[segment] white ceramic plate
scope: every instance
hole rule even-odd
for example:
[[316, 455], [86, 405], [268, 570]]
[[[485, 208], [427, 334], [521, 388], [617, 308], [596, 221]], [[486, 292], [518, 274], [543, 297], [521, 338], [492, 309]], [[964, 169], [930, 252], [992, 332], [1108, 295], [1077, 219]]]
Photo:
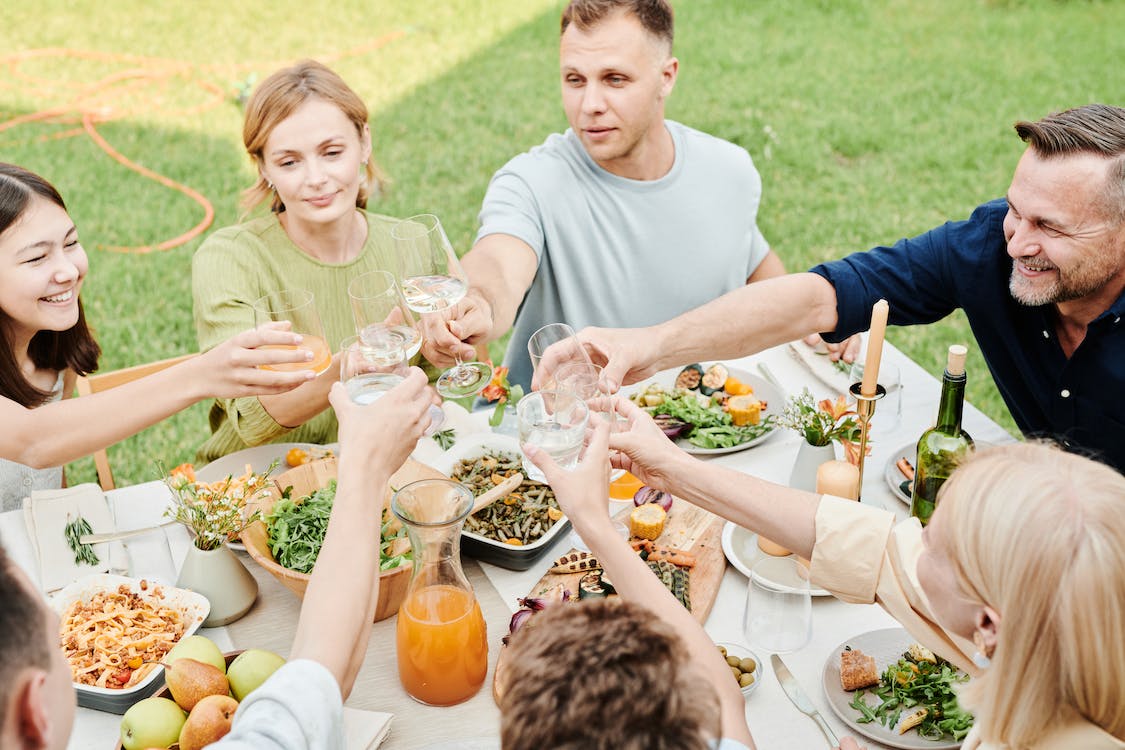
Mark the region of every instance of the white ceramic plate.
[[[916, 466], [917, 456], [917, 441], [912, 441], [892, 453], [885, 466], [884, 477], [895, 498], [910, 506], [911, 502], [911, 495], [909, 491], [903, 489], [903, 483], [906, 479], [896, 465], [897, 461], [902, 458], [906, 458], [912, 466]], [[981, 442], [976, 442], [974, 446], [975, 450], [992, 447], [993, 443]]]
[[286, 453], [293, 448], [300, 448], [307, 451], [318, 451], [329, 450], [338, 455], [339, 449], [338, 443], [329, 444], [324, 446], [306, 443], [274, 443], [248, 448], [223, 456], [204, 466], [196, 469], [195, 473], [198, 481], [211, 482], [223, 480], [228, 476], [239, 477], [245, 474], [247, 464], [256, 474], [265, 471], [275, 459], [280, 463], [273, 473], [277, 474], [291, 468], [285, 461]]
[[[784, 407], [785, 399], [781, 391], [764, 379], [741, 369], [728, 366], [728, 375], [752, 387], [754, 395], [767, 404], [762, 413], [763, 417], [771, 415], [775, 416], [780, 415]], [[680, 438], [675, 441], [678, 446], [687, 453], [695, 455], [719, 455], [741, 451], [757, 445], [769, 439], [777, 430], [776, 426], [756, 438], [740, 444], [723, 448], [704, 448], [694, 445], [684, 438]], [[676, 378], [683, 369], [664, 371], [652, 379], [638, 385], [622, 390], [624, 396], [643, 389], [654, 381], [666, 389], [673, 389]], [[703, 366], [705, 371], [713, 362]]]
[[[823, 670], [823, 688], [829, 704], [836, 715], [852, 730], [880, 743], [905, 750], [954, 750], [961, 746], [961, 742], [948, 739], [941, 741], [928, 740], [922, 737], [913, 729], [900, 736], [893, 728], [887, 728], [876, 722], [862, 724], [856, 723], [859, 713], [848, 705], [854, 700], [855, 692], [844, 691], [841, 686], [839, 664], [840, 654], [847, 645], [875, 658], [877, 671], [881, 674], [886, 667], [898, 661], [902, 655], [915, 640], [904, 628], [892, 628], [872, 631], [850, 638], [842, 643], [829, 654]], [[870, 696], [867, 701], [873, 706], [877, 700]]]
[[915, 465], [917, 453], [917, 441], [912, 441], [892, 453], [885, 466], [884, 476], [893, 496], [909, 506], [911, 502], [911, 493], [903, 490], [903, 483], [907, 480], [896, 465], [897, 461], [904, 458], [910, 461], [911, 465]]
[[[729, 562], [741, 573], [749, 578], [754, 564], [768, 556], [758, 548], [757, 535], [731, 522], [725, 522], [721, 537], [722, 549]], [[810, 596], [831, 596], [830, 592], [821, 588], [810, 585]], [[780, 586], [794, 586], [799, 584], [797, 580], [791, 581], [769, 581]]]
[[[154, 693], [164, 684], [163, 667], [158, 666], [131, 688], [121, 690], [84, 685], [74, 684], [80, 706], [115, 713], [123, 713], [135, 702]], [[108, 574], [97, 574], [80, 579], [64, 588], [50, 599], [51, 607], [61, 615], [72, 603], [86, 598], [102, 590], [115, 590], [122, 584], [128, 585], [131, 590], [146, 597], [152, 597], [153, 585], [150, 581], [148, 592], [140, 590], [141, 579]], [[161, 584], [164, 595], [163, 602], [184, 612], [185, 629], [181, 638], [189, 636], [198, 630], [211, 609], [208, 600], [200, 594], [187, 590]]]

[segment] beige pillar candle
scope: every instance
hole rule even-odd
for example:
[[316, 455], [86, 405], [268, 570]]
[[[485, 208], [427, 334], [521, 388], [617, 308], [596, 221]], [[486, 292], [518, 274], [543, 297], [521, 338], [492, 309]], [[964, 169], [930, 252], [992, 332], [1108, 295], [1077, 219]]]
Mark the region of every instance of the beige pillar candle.
[[832, 460], [824, 463], [819, 466], [817, 471], [816, 490], [818, 494], [828, 494], [847, 499], [857, 500], [859, 496], [859, 471], [856, 466], [846, 461]]
[[[857, 467], [847, 461], [833, 460], [819, 465], [817, 473], [816, 492], [822, 495], [827, 494], [851, 500], [858, 500], [859, 494], [859, 472]], [[812, 565], [808, 559], [798, 556], [799, 560], [805, 565], [806, 569]]]
[[861, 387], [861, 394], [867, 396], [875, 396], [876, 388], [889, 311], [889, 306], [886, 300], [880, 299], [873, 307], [868, 339], [867, 351]]

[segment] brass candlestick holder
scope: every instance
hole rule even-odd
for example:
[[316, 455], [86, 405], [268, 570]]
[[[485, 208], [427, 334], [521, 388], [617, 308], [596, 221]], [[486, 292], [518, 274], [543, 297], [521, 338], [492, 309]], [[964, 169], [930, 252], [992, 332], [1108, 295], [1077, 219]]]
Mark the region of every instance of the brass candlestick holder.
[[877, 401], [885, 396], [887, 392], [883, 386], [876, 384], [876, 392], [872, 395], [865, 395], [861, 393], [862, 383], [856, 382], [851, 385], [850, 391], [856, 400], [856, 408], [861, 429], [858, 460], [859, 482], [859, 499], [862, 499], [863, 478], [866, 455], [870, 420], [874, 413]]

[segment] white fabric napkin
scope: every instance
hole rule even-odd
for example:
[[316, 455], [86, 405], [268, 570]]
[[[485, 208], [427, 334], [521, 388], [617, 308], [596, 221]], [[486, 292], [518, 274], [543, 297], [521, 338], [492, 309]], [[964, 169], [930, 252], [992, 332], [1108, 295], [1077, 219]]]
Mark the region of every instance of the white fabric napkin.
[[65, 525], [80, 516], [89, 522], [92, 533], [109, 533], [115, 530], [114, 518], [104, 494], [97, 484], [87, 483], [66, 489], [33, 491], [30, 497], [24, 499], [23, 510], [28, 532], [39, 568], [41, 588], [46, 592], [51, 592], [89, 574], [111, 572], [111, 554], [121, 561], [124, 553], [119, 543], [104, 543], [92, 546], [99, 559], [98, 565], [77, 564], [65, 536]]
[[790, 354], [821, 382], [836, 394], [848, 394], [851, 382], [848, 371], [842, 371], [828, 356], [826, 351], [820, 352], [815, 348], [808, 346], [802, 341], [789, 342], [788, 347]]
[[[470, 412], [458, 404], [451, 401], [444, 401], [441, 407], [445, 415], [445, 419], [439, 430], [454, 429], [455, 442], [473, 434], [492, 431], [488, 421], [492, 413], [491, 409], [486, 411]], [[422, 436], [412, 454], [412, 458], [424, 464], [433, 465], [435, 461], [439, 461], [444, 452], [435, 440], [430, 436]]]
[[346, 750], [372, 750], [377, 747], [385, 740], [389, 733], [393, 714], [356, 709], [344, 705], [343, 711], [345, 742]]

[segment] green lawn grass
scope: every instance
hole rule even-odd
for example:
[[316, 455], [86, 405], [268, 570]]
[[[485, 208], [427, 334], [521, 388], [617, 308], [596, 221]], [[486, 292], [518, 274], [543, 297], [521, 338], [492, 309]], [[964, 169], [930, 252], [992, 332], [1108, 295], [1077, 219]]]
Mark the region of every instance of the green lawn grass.
[[[1022, 148], [1010, 124], [1090, 101], [1125, 104], [1119, 61], [1125, 58], [1125, 2], [946, 0], [793, 0], [782, 4], [744, 0], [683, 0], [677, 4], [677, 51], [681, 75], [669, 105], [669, 116], [747, 147], [762, 173], [765, 191], [759, 222], [791, 270], [966, 217], [977, 204], [1003, 194]], [[158, 84], [143, 82], [105, 103], [129, 115], [99, 128], [107, 140], [131, 159], [200, 191], [215, 204], [215, 228], [237, 221], [236, 197], [253, 173], [240, 145], [241, 113], [232, 95], [214, 108], [199, 110], [211, 95], [191, 81], [202, 80], [231, 92], [253, 73], [259, 80], [283, 62], [309, 55], [328, 60], [369, 103], [377, 158], [394, 182], [375, 210], [394, 215], [438, 212], [459, 250], [468, 249], [487, 180], [506, 160], [566, 126], [557, 95], [557, 2], [484, 0], [345, 2], [311, 14], [293, 0], [248, 6], [211, 0], [175, 5], [131, 1], [52, 1], [0, 11], [0, 58], [25, 50], [54, 47], [151, 57], [188, 63], [191, 72]], [[97, 246], [157, 243], [193, 227], [203, 212], [194, 202], [121, 168], [86, 138], [39, 140], [65, 126], [32, 123], [0, 132], [0, 158], [42, 172], [63, 191], [90, 255], [92, 272], [83, 297], [103, 347], [103, 370], [195, 350], [188, 271], [198, 239], [178, 249], [141, 256], [107, 252]], [[26, 75], [84, 85], [130, 66], [119, 62], [55, 58], [0, 68], [0, 120], [60, 104], [74, 96], [74, 88], [29, 83]], [[112, 449], [119, 484], [151, 479], [155, 458], [171, 465], [190, 459], [207, 432], [206, 408], [202, 404]], [[963, 317], [955, 316], [932, 326], [892, 331], [888, 338], [931, 372], [939, 375], [948, 343], [973, 341]], [[1015, 429], [977, 353], [970, 362], [969, 400], [1010, 429]], [[93, 478], [91, 460], [69, 467], [70, 482]]]

